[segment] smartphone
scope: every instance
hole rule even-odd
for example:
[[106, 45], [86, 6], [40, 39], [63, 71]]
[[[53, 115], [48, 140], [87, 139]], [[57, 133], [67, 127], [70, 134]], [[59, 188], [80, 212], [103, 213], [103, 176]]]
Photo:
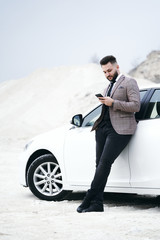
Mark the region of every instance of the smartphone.
[[103, 95], [101, 94], [95, 94], [95, 96], [99, 98], [99, 97], [103, 97]]

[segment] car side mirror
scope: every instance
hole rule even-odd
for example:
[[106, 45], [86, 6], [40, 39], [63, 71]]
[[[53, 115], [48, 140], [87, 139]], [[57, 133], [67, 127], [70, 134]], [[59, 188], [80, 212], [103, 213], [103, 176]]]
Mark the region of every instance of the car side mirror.
[[81, 126], [83, 121], [83, 117], [82, 114], [78, 114], [74, 116], [73, 117], [71, 121], [71, 124], [76, 125], [74, 126], [80, 127]]

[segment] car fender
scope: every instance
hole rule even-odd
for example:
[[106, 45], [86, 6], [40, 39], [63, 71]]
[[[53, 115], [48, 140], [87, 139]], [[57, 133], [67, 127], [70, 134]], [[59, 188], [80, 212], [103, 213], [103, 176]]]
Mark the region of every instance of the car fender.
[[64, 162], [63, 149], [66, 135], [69, 130], [69, 126], [68, 125], [63, 127], [54, 129], [53, 130], [43, 134], [41, 134], [32, 139], [27, 143], [23, 152], [20, 157], [20, 170], [21, 168], [20, 177], [20, 183], [25, 186], [27, 186], [26, 176], [27, 172], [28, 169], [30, 165], [34, 160], [35, 159], [31, 157], [37, 152], [39, 152], [40, 156], [42, 151], [42, 155], [46, 152], [50, 152], [55, 158], [58, 162], [60, 166], [62, 173], [63, 177], [63, 181], [65, 182], [66, 176], [65, 177]]

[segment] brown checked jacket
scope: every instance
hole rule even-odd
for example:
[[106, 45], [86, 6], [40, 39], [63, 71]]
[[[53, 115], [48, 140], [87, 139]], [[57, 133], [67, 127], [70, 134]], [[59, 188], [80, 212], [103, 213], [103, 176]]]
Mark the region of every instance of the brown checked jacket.
[[[138, 112], [140, 109], [140, 98], [139, 89], [137, 83], [134, 79], [122, 75], [116, 83], [115, 83], [110, 96], [114, 101], [114, 102], [113, 106], [109, 107], [109, 113], [111, 122], [114, 129], [118, 134], [128, 135], [130, 134], [134, 134], [137, 124], [135, 117], [135, 112]], [[104, 108], [102, 105], [102, 111], [100, 116], [96, 121], [93, 126], [92, 131], [97, 129], [104, 116]], [[104, 96], [105, 96], [108, 90], [109, 85], [105, 90], [104, 92]]]

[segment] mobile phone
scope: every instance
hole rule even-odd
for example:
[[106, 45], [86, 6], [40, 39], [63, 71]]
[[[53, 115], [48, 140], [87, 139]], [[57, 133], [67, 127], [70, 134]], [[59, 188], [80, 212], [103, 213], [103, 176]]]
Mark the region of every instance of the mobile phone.
[[95, 94], [95, 96], [99, 98], [99, 97], [103, 97], [102, 94]]

